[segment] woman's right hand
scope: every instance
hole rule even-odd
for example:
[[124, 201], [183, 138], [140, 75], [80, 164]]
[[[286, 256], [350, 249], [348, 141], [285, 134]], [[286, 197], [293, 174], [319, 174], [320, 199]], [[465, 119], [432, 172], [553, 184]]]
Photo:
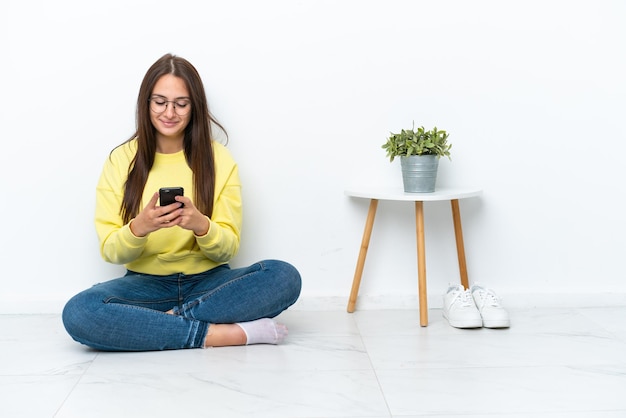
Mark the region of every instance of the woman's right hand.
[[180, 222], [180, 216], [182, 212], [181, 204], [175, 203], [162, 207], [156, 205], [159, 195], [156, 191], [152, 198], [144, 208], [130, 223], [129, 227], [132, 233], [137, 237], [143, 237], [154, 231], [164, 228], [169, 228], [176, 225]]

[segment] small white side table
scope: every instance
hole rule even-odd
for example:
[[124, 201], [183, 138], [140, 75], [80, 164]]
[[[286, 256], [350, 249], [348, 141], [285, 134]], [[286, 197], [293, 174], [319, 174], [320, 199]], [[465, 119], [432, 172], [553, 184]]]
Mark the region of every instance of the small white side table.
[[415, 203], [417, 246], [418, 280], [418, 294], [420, 314], [420, 325], [424, 327], [428, 325], [425, 254], [424, 219], [423, 202], [432, 201], [450, 201], [454, 226], [459, 267], [460, 271], [461, 283], [465, 288], [469, 286], [460, 213], [459, 199], [481, 196], [483, 190], [476, 188], [437, 188], [435, 192], [429, 193], [405, 193], [402, 188], [364, 187], [344, 190], [347, 196], [370, 199], [370, 203], [361, 245], [347, 308], [348, 313], [354, 312], [364, 266], [379, 199], [380, 200], [405, 201], [411, 201]]

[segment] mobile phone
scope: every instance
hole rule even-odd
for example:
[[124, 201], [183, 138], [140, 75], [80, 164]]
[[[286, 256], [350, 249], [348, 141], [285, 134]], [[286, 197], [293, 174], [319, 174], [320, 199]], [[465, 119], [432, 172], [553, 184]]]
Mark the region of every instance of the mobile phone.
[[159, 189], [159, 196], [160, 206], [166, 206], [178, 202], [175, 200], [175, 196], [184, 196], [184, 191], [183, 187], [165, 187]]

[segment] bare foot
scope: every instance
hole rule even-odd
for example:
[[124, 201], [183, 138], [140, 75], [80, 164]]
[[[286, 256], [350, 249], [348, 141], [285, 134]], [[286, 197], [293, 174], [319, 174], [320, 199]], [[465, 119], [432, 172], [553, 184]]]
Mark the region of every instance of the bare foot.
[[210, 324], [207, 335], [205, 339], [204, 347], [219, 347], [228, 346], [245, 345], [247, 341], [246, 335], [242, 328], [235, 324]]

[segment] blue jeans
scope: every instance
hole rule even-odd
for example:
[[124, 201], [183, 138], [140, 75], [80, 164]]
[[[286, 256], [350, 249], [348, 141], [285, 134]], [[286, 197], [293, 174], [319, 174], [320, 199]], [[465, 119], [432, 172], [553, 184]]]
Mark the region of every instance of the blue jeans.
[[[301, 290], [301, 276], [292, 265], [278, 260], [265, 260], [244, 268], [232, 269], [226, 264], [202, 273], [193, 275], [176, 274], [165, 276], [148, 275], [129, 271], [123, 277], [95, 285], [71, 298], [64, 308], [62, 317], [65, 328], [74, 340], [96, 349], [110, 351], [140, 351], [191, 348], [202, 347], [210, 324], [242, 322], [276, 316], [296, 302]], [[172, 308], [175, 315], [165, 314]]]

